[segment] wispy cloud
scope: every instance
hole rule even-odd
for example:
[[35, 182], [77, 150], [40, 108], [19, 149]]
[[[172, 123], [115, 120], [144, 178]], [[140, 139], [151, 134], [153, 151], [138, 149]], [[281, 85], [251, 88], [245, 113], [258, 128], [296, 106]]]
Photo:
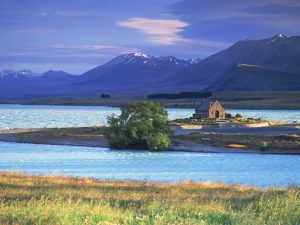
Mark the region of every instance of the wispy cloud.
[[90, 11], [76, 11], [60, 10], [52, 10], [54, 11], [44, 10], [46, 11], [42, 11], [41, 14], [43, 17], [52, 16], [70, 17], [85, 16], [90, 15], [94, 15], [97, 13]]
[[143, 33], [147, 35], [147, 40], [152, 42], [161, 44], [166, 45], [171, 45], [175, 44], [179, 42], [186, 42], [190, 41], [181, 36], [180, 33], [182, 30], [190, 24], [180, 20], [170, 20], [158, 19], [140, 18], [136, 18], [129, 18], [131, 19], [121, 21], [117, 23], [120, 26], [128, 28], [136, 29]]
[[62, 69], [75, 74], [79, 74], [108, 61], [119, 55], [137, 52], [141, 51], [137, 48], [128, 46], [108, 45], [76, 45], [54, 44], [54, 45], [38, 47], [39, 46], [16, 46], [12, 47], [0, 45], [0, 68], [22, 69], [26, 68], [36, 71], [43, 72], [51, 68], [54, 69]]
[[109, 56], [119, 54], [126, 54], [140, 51], [139, 49], [130, 47], [114, 45], [68, 45], [60, 44], [57, 44], [49, 46], [51, 49], [62, 50], [70, 52], [79, 52], [84, 53], [88, 52], [96, 55]]
[[140, 52], [138, 48], [122, 46], [112, 45], [73, 45], [56, 44], [52, 45], [43, 47], [29, 46], [11, 48], [3, 46], [0, 46], [0, 56], [7, 57], [34, 57], [45, 58], [50, 57], [59, 59], [60, 58], [67, 58], [65, 57], [74, 58], [81, 58], [85, 57], [86, 59], [91, 58], [100, 59], [98, 60], [105, 59], [109, 59], [116, 56], [123, 54], [127, 54], [131, 53]]

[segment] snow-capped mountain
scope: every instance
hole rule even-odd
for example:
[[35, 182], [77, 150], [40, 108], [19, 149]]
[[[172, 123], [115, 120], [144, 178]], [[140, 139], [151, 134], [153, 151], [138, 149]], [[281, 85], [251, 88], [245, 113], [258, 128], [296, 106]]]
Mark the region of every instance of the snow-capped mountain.
[[35, 73], [29, 70], [11, 71], [13, 70], [5, 70], [1, 72], [0, 73], [0, 77], [5, 78], [3, 77], [10, 78], [22, 78], [35, 77], [39, 77], [43, 75], [39, 73]]
[[187, 62], [189, 62], [191, 64], [196, 64], [202, 61], [202, 59], [198, 58], [191, 58], [193, 59], [188, 59]]
[[122, 55], [115, 58], [103, 65], [97, 67], [83, 74], [81, 78], [82, 82], [86, 83], [88, 82], [97, 83], [100, 85], [105, 86], [110, 85], [115, 86], [119, 86], [122, 88], [128, 85], [132, 86], [153, 84], [164, 80], [176, 72], [184, 70], [191, 66], [191, 63], [185, 60], [178, 59], [172, 56], [160, 57], [152, 56], [142, 53], [132, 53], [130, 54]]
[[[277, 71], [292, 74], [300, 74], [300, 36], [296, 36], [288, 37], [282, 34], [278, 34], [270, 38], [259, 40], [251, 40], [249, 39], [240, 41], [232, 45], [232, 46], [205, 59], [196, 64], [190, 73], [181, 74], [177, 74], [171, 77], [168, 81], [174, 85], [198, 85], [199, 88], [205, 88], [209, 86], [214, 86], [215, 82], [227, 77], [227, 72], [230, 71], [238, 65], [241, 64], [257, 65], [262, 67], [266, 70]], [[256, 71], [263, 71], [261, 70], [251, 70], [247, 69], [247, 71], [253, 73]], [[222, 90], [226, 90], [226, 86], [222, 86]], [[246, 70], [245, 68], [240, 68], [239, 71]], [[268, 82], [273, 82], [270, 78]], [[276, 89], [280, 89], [280, 87], [276, 87]], [[269, 71], [268, 74], [272, 74]], [[253, 89], [257, 89], [254, 86]], [[300, 76], [299, 77], [299, 83], [300, 81]]]
[[16, 79], [21, 78], [44, 78], [42, 79], [53, 77], [51, 78], [55, 77], [59, 79], [68, 76], [74, 76], [63, 71], [56, 71], [50, 70], [46, 72], [42, 73], [37, 73], [33, 72], [30, 70], [24, 70], [26, 69], [18, 71], [8, 70], [4, 70], [1, 72], [0, 73], [0, 78], [12, 78]]
[[239, 90], [256, 91], [261, 90], [300, 90], [300, 36], [289, 37], [279, 34], [270, 38], [259, 40], [241, 40], [230, 47], [205, 59], [182, 60], [172, 56], [158, 57], [145, 54], [140, 52], [119, 56], [102, 65], [97, 67], [78, 76], [73, 76], [61, 71], [50, 71], [39, 74], [28, 70], [16, 71], [1, 71], [0, 76], [0, 99], [28, 99], [49, 96], [70, 97], [97, 96], [101, 93], [106, 93], [114, 95], [142, 95], [151, 93], [210, 90], [214, 91]]
[[36, 73], [29, 70], [23, 70], [17, 71], [5, 70], [0, 73], [0, 100], [7, 102], [16, 100], [19, 101], [26, 100], [34, 98], [40, 98], [46, 96], [59, 96], [64, 93], [66, 88], [69, 84], [76, 76], [71, 75], [66, 73], [62, 71], [50, 71], [43, 73]]
[[144, 53], [132, 53], [124, 55], [119, 56], [108, 62], [105, 66], [119, 65], [121, 64], [125, 65], [126, 64], [147, 64], [147, 66], [156, 66], [162, 63], [167, 63], [177, 65], [182, 65], [187, 66], [191, 63], [188, 61], [175, 58], [177, 57], [169, 56], [161, 57], [151, 56]]
[[10, 70], [4, 70], [0, 72], [0, 78], [8, 76], [11, 74], [12, 74], [16, 71]]
[[282, 34], [278, 34], [278, 35], [273, 36], [275, 37], [270, 38], [268, 42], [266, 43], [268, 44], [272, 43], [276, 41], [281, 40], [288, 39], [288, 37]]

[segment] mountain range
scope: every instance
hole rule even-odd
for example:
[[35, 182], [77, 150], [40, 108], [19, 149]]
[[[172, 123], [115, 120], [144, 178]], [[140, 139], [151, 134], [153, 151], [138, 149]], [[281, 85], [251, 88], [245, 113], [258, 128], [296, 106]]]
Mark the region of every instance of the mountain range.
[[32, 72], [28, 70], [16, 71], [6, 70], [0, 73], [0, 100], [4, 101], [59, 97], [76, 97], [99, 96], [102, 92], [114, 95], [139, 95], [165, 92], [194, 91], [232, 91], [236, 90], [243, 91], [285, 91], [300, 90], [300, 36], [288, 37], [281, 34], [262, 40], [241, 40], [230, 47], [207, 58], [203, 59], [181, 60], [172, 56], [160, 57], [150, 56], [143, 53], [135, 53], [119, 56], [104, 64], [88, 71], [78, 76], [72, 75], [62, 71], [49, 71], [41, 74]]

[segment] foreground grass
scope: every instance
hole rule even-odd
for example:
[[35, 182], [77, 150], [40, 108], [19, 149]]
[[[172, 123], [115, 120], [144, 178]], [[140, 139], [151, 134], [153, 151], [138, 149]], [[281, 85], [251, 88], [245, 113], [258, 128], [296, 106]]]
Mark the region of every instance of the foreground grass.
[[56, 176], [34, 176], [9, 173], [0, 173], [0, 224], [120, 224], [254, 224], [300, 224], [300, 189], [296, 187], [287, 189], [275, 189], [261, 190], [256, 188], [238, 185], [230, 186], [219, 183], [201, 183], [185, 182], [178, 184], [125, 181], [98, 181], [91, 179], [68, 178]]

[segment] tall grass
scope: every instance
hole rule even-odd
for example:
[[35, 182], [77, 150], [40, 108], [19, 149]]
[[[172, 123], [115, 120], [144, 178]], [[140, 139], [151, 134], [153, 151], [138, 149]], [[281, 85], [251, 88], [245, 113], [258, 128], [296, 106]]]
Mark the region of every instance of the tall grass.
[[70, 224], [74, 225], [79, 224], [255, 224], [300, 224], [300, 189], [296, 187], [285, 189], [272, 189], [262, 190], [257, 188], [238, 185], [231, 186], [220, 183], [204, 183], [184, 182], [180, 184], [125, 181], [99, 181], [87, 178], [81, 179], [56, 176], [32, 176], [23, 174], [7, 173], [0, 173], [0, 224]]

